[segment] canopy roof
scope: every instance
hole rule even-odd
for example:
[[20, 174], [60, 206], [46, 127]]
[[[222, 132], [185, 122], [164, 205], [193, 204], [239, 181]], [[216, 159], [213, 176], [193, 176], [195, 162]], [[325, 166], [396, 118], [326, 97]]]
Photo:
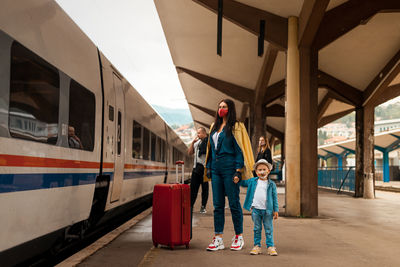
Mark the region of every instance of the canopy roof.
[[[196, 126], [208, 126], [212, 123], [218, 102], [225, 98], [232, 98], [236, 103], [238, 118], [243, 120], [250, 114], [246, 103], [252, 104], [259, 94], [258, 90], [265, 90], [264, 105], [267, 122], [267, 131], [277, 137], [282, 136], [285, 130], [285, 93], [287, 22], [289, 16], [299, 16], [299, 42], [306, 42], [309, 32], [315, 31], [315, 45], [319, 50], [318, 99], [318, 126], [320, 127], [353, 111], [358, 106], [362, 106], [371, 100], [376, 105], [400, 95], [400, 12], [400, 1], [346, 0], [330, 0], [327, 6], [318, 6], [323, 1], [295, 0], [251, 0], [223, 0], [222, 56], [217, 55], [217, 13], [218, 0], [154, 0], [180, 81]], [[258, 57], [259, 19], [265, 19], [264, 54]]]

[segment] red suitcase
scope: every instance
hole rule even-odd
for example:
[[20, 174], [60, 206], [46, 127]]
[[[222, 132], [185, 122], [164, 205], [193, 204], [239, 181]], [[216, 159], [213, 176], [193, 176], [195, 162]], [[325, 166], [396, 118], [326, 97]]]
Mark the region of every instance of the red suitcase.
[[152, 235], [153, 243], [156, 248], [159, 244], [168, 246], [172, 249], [177, 245], [186, 245], [186, 248], [189, 248], [191, 224], [190, 203], [190, 186], [186, 184], [160, 184], [154, 186], [153, 199], [152, 224]]

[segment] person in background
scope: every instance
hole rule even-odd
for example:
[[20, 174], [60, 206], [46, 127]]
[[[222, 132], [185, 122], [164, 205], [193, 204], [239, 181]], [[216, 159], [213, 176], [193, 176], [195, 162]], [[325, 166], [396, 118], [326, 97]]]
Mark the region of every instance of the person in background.
[[202, 202], [201, 206], [200, 213], [206, 213], [206, 207], [208, 199], [209, 191], [209, 183], [203, 181], [204, 168], [207, 146], [208, 138], [206, 130], [204, 127], [199, 127], [197, 130], [197, 136], [192, 142], [188, 150], [188, 155], [194, 155], [194, 162], [191, 179], [191, 203], [192, 211], [195, 204], [200, 184], [202, 188]]
[[268, 162], [272, 164], [272, 158], [270, 146], [268, 140], [265, 136], [261, 136], [259, 139], [259, 143], [257, 153], [256, 162], [260, 160], [260, 159], [264, 159], [268, 161]]
[[78, 136], [76, 136], [75, 132], [75, 128], [71, 126], [69, 126], [68, 129], [68, 139], [69, 147], [72, 148], [83, 149], [83, 147], [81, 141]]

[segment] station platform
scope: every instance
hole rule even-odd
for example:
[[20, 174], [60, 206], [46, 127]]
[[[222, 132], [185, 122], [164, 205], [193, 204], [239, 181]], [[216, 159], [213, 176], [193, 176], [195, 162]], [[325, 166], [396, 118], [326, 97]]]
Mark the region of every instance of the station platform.
[[375, 181], [375, 189], [378, 190], [387, 191], [396, 192], [400, 193], [400, 181], [393, 181], [387, 182], [379, 181]]
[[[300, 218], [280, 217], [274, 223], [274, 237], [278, 253], [277, 257], [267, 256], [265, 246], [262, 254], [256, 256], [248, 255], [253, 245], [253, 225], [250, 214], [246, 212], [244, 216], [244, 233], [245, 245], [242, 251], [229, 251], [229, 247], [234, 233], [229, 209], [226, 209], [224, 244], [228, 247], [224, 250], [215, 252], [205, 251], [213, 235], [212, 200], [209, 201], [206, 214], [199, 214], [200, 193], [196, 203], [194, 215], [193, 236], [189, 250], [182, 246], [172, 250], [163, 247], [153, 248], [151, 237], [151, 212], [144, 218], [104, 247], [82, 261], [77, 266], [82, 267], [105, 266], [264, 266], [271, 264], [281, 266], [400, 266], [400, 258], [397, 253], [399, 249], [400, 239], [400, 194], [390, 192], [376, 191], [376, 200], [357, 199], [347, 195], [339, 195], [335, 193], [319, 190], [319, 216], [315, 218]], [[284, 204], [284, 188], [278, 188], [278, 198], [281, 211]], [[59, 266], [76, 266], [66, 261]], [[241, 191], [242, 202], [245, 196], [245, 190]], [[264, 234], [261, 242], [265, 242]]]

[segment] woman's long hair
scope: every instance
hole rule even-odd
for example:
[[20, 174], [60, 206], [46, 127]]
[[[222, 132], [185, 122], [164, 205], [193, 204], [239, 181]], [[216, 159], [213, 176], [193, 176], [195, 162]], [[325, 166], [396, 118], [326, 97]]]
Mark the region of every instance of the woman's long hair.
[[263, 148], [262, 150], [262, 146], [258, 145], [258, 153], [263, 152], [267, 149], [270, 149], [270, 147], [268, 139], [265, 135], [261, 135], [260, 138], [263, 137], [265, 142], [264, 150]]
[[216, 112], [214, 124], [212, 129], [211, 132], [215, 130], [218, 131], [223, 122], [223, 118], [219, 117], [218, 113], [219, 105], [223, 102], [227, 104], [228, 108], [227, 121], [225, 131], [226, 135], [228, 136], [232, 135], [232, 131], [234, 127], [237, 120], [236, 119], [236, 110], [235, 105], [233, 101], [229, 99], [223, 99], [218, 103], [218, 107]]

